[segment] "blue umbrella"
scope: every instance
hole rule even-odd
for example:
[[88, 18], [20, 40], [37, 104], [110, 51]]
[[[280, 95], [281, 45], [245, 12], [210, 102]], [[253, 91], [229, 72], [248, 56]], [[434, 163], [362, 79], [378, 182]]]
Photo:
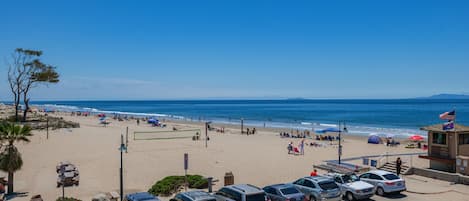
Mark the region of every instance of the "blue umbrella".
[[147, 122], [151, 124], [157, 123], [159, 121], [156, 119], [148, 119], [148, 121]]

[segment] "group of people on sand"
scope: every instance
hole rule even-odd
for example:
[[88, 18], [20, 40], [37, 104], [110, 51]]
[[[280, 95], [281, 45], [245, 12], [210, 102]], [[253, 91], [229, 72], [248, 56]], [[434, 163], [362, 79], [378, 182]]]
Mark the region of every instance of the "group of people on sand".
[[304, 155], [304, 148], [305, 144], [304, 139], [300, 141], [297, 147], [295, 147], [292, 141], [288, 144], [287, 151], [288, 149], [288, 154], [303, 155]]
[[256, 128], [252, 128], [252, 129], [247, 128], [246, 130], [246, 134], [248, 135], [257, 133], [256, 132]]
[[308, 133], [303, 133], [291, 134], [286, 132], [282, 132], [279, 134], [281, 138], [305, 138], [310, 137], [309, 131]]
[[336, 137], [332, 136], [328, 135], [329, 136], [318, 135], [317, 134], [315, 139], [319, 141], [333, 141], [338, 140], [336, 141], [340, 140], [340, 137], [338, 136], [334, 136]]

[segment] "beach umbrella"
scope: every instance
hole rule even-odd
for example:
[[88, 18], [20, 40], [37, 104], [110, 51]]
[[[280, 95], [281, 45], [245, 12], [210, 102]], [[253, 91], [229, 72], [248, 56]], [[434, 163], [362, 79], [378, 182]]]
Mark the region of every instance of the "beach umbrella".
[[423, 137], [419, 135], [414, 135], [408, 138], [413, 141], [420, 141], [424, 140], [424, 137]]
[[371, 144], [380, 144], [381, 142], [381, 138], [379, 136], [375, 135], [370, 135], [368, 139], [368, 143]]
[[153, 119], [148, 119], [148, 121], [146, 121], [150, 124], [153, 124], [159, 121], [156, 119], [151, 118]]

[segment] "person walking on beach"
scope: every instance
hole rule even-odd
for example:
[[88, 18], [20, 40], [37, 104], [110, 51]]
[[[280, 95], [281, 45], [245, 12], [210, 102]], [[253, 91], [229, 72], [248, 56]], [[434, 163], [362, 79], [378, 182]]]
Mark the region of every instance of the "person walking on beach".
[[401, 168], [402, 162], [399, 156], [396, 161], [396, 174], [399, 176], [401, 172]]
[[288, 148], [288, 154], [292, 154], [291, 153], [293, 150], [293, 142], [290, 142], [288, 145], [287, 150]]
[[136, 121], [137, 123], [137, 127], [140, 123], [140, 119], [137, 119]]
[[304, 155], [304, 140], [305, 139], [301, 140], [299, 146], [300, 150], [300, 154], [303, 155]]

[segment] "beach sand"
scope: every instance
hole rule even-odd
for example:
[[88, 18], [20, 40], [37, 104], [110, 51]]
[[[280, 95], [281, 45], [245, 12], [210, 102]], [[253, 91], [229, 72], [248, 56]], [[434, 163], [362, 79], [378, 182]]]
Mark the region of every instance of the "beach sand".
[[[287, 145], [292, 140], [296, 146], [301, 139], [280, 138], [276, 129], [267, 129], [257, 128], [258, 133], [254, 135], [240, 135], [239, 126], [226, 127], [225, 133], [209, 132], [210, 139], [206, 149], [204, 140], [196, 141], [189, 139], [149, 140], [140, 140], [134, 141], [131, 134], [135, 131], [171, 130], [172, 126], [185, 129], [192, 128], [203, 129], [203, 123], [181, 122], [166, 122], [168, 128], [154, 128], [142, 121], [138, 127], [135, 120], [117, 122], [111, 119], [111, 124], [105, 127], [100, 125], [97, 117], [70, 116], [69, 114], [50, 114], [54, 116], [62, 116], [67, 120], [79, 122], [82, 127], [74, 129], [62, 129], [49, 132], [49, 139], [46, 139], [46, 131], [35, 131], [30, 143], [18, 145], [24, 160], [24, 167], [15, 174], [15, 191], [27, 193], [28, 196], [15, 198], [14, 200], [29, 200], [32, 195], [41, 194], [44, 200], [54, 200], [62, 194], [62, 188], [56, 188], [57, 174], [54, 169], [59, 161], [69, 161], [76, 165], [80, 172], [80, 185], [76, 187], [66, 187], [65, 192], [66, 196], [89, 200], [98, 193], [113, 191], [119, 192], [120, 135], [125, 133], [128, 126], [130, 135], [128, 153], [124, 154], [124, 176], [125, 192], [147, 191], [155, 182], [169, 175], [184, 175], [183, 158], [184, 153], [189, 153], [189, 167], [188, 174], [197, 174], [213, 177], [220, 180], [213, 189], [215, 190], [223, 185], [223, 179], [226, 172], [233, 172], [235, 183], [248, 183], [262, 187], [270, 184], [290, 182], [307, 175], [313, 170], [313, 164], [319, 164], [324, 160], [332, 160], [337, 159], [337, 146], [315, 147], [305, 146], [305, 155], [287, 155]], [[423, 152], [416, 149], [405, 149], [404, 146], [395, 147], [367, 144], [366, 137], [344, 135], [343, 150], [343, 158], [370, 155]], [[428, 161], [420, 159], [414, 155], [412, 165], [422, 167], [428, 166]], [[409, 157], [403, 157], [404, 162], [410, 161]], [[306, 143], [315, 141], [307, 138]]]

